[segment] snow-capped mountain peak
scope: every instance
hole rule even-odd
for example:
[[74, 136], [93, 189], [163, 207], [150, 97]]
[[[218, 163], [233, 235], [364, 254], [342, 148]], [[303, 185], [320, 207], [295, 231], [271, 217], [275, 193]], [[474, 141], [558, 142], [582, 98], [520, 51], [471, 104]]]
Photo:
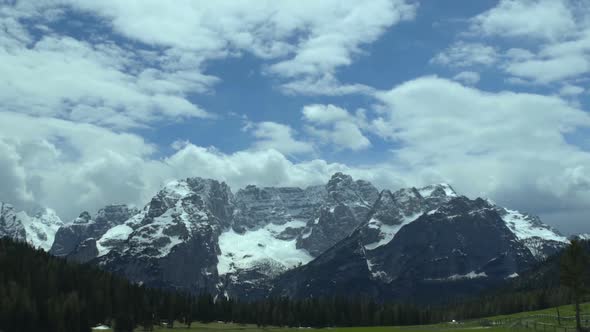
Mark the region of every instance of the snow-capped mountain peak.
[[[401, 242], [410, 244], [411, 240], [403, 238], [410, 232], [413, 238], [428, 233], [430, 238], [423, 245], [448, 241], [448, 253], [442, 256], [435, 250], [424, 256], [436, 263], [448, 254], [458, 260], [467, 259], [471, 252], [485, 251], [489, 243], [474, 243], [455, 253], [452, 240], [460, 244], [476, 233], [479, 228], [492, 230], [503, 239], [509, 239], [499, 249], [510, 252], [503, 278], [519, 270], [520, 255], [525, 265], [528, 260], [541, 259], [565, 246], [567, 239], [535, 217], [501, 207], [490, 201], [480, 198], [472, 200], [457, 194], [449, 184], [441, 183], [418, 188], [413, 187], [379, 192], [370, 182], [355, 179], [343, 173], [335, 173], [326, 184], [304, 188], [246, 186], [234, 195], [225, 183], [209, 179], [191, 178], [171, 181], [164, 185], [141, 210], [125, 205], [111, 205], [100, 210], [93, 217], [85, 211], [76, 219], [52, 232], [61, 222], [54, 212], [46, 210], [32, 218], [3, 203], [0, 212], [0, 235], [28, 241], [46, 249], [56, 236], [50, 253], [83, 262], [94, 261], [106, 269], [122, 274], [134, 281], [157, 287], [180, 287], [200, 291], [227, 292], [233, 296], [264, 296], [273, 279], [300, 265], [313, 265], [315, 261], [335, 260], [334, 266], [341, 266], [349, 257], [331, 257], [330, 248], [345, 248], [348, 253], [361, 259], [361, 269], [369, 269], [371, 281], [397, 275], [376, 258], [398, 247]], [[459, 270], [448, 269], [426, 275], [426, 279], [457, 280], [467, 276], [481, 276], [488, 270], [475, 266], [469, 269]], [[447, 234], [438, 239], [439, 231]]]
[[382, 191], [379, 197], [373, 206], [371, 218], [362, 231], [364, 236], [363, 241], [367, 250], [373, 250], [390, 242], [398, 231], [404, 226], [414, 221], [424, 213], [434, 209], [458, 196], [449, 184], [436, 184], [420, 188], [403, 188], [393, 193], [388, 190]]
[[558, 249], [563, 247], [569, 243], [568, 239], [550, 226], [543, 223], [538, 217], [529, 215], [518, 211], [505, 208], [495, 205], [494, 207], [500, 216], [505, 222], [507, 226], [515, 235], [531, 252], [534, 257], [540, 260], [546, 258], [548, 255], [553, 253]]
[[85, 211], [72, 221], [72, 223], [77, 224], [85, 224], [89, 223], [92, 219], [92, 218], [89, 212]]
[[25, 241], [34, 247], [48, 251], [54, 241], [55, 234], [63, 224], [61, 220], [53, 210], [46, 208], [42, 209], [33, 216], [29, 216], [25, 211], [16, 211], [12, 205], [0, 202], [0, 237], [10, 237], [20, 241]]
[[107, 255], [112, 249], [120, 249], [129, 254], [157, 258], [165, 257], [179, 244], [186, 242], [203, 229], [212, 230], [218, 233], [227, 225], [227, 220], [233, 213], [229, 203], [232, 198], [231, 191], [227, 185], [214, 180], [198, 178], [187, 178], [187, 179], [168, 182], [145, 207], [142, 211], [128, 219], [125, 223], [114, 228], [105, 233], [97, 242], [97, 248], [100, 256]]
[[458, 196], [452, 186], [446, 183], [440, 183], [438, 184], [434, 184], [423, 187], [418, 189], [420, 195], [425, 198], [436, 197], [456, 197]]

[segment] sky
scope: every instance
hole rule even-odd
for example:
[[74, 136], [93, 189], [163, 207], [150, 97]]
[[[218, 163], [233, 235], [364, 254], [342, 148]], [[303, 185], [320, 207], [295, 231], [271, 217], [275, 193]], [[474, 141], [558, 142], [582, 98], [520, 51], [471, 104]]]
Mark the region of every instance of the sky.
[[283, 0], [230, 1], [76, 0], [0, 0], [0, 200], [24, 209], [42, 206], [54, 208], [65, 221], [113, 202], [144, 205], [164, 183], [173, 179], [197, 176], [225, 181], [235, 190], [249, 184], [264, 186], [304, 186], [324, 183], [338, 170], [372, 182], [382, 190], [447, 182], [467, 197], [487, 197], [502, 205], [537, 215], [566, 234], [590, 231], [590, 2], [583, 0], [420, 1], [412, 0]]

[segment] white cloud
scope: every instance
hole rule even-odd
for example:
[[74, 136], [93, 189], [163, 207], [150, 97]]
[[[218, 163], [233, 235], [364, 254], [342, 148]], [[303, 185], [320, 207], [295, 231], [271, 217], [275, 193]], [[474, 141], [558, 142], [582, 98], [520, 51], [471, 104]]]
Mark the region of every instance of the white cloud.
[[303, 8], [300, 1], [296, 4], [301, 8], [291, 14], [297, 16], [301, 11], [312, 12], [319, 14], [309, 20], [307, 29], [308, 37], [300, 42], [296, 54], [293, 58], [271, 65], [270, 70], [282, 76], [291, 77], [296, 77], [300, 75], [310, 75], [314, 76], [318, 73], [332, 73], [336, 68], [350, 64], [353, 56], [360, 52], [360, 46], [374, 41], [390, 26], [404, 20], [411, 19], [415, 16], [415, 6], [409, 5], [403, 1], [373, 1], [369, 3], [347, 2], [332, 2], [329, 1], [314, 5], [320, 7], [312, 8]]
[[363, 110], [359, 110], [354, 116], [344, 109], [333, 105], [312, 104], [314, 105], [308, 105], [303, 108], [303, 119], [310, 124], [306, 128], [307, 132], [318, 139], [325, 144], [334, 144], [336, 147], [348, 149], [355, 151], [365, 149], [371, 146], [370, 140], [362, 133], [362, 129], [367, 127], [367, 122], [365, 114]]
[[528, 50], [521, 48], [509, 48], [505, 53], [505, 54], [509, 59], [522, 61], [523, 60], [528, 60], [534, 57], [534, 53]]
[[116, 133], [96, 126], [49, 118], [40, 118], [0, 111], [0, 147], [2, 155], [9, 159], [9, 169], [2, 170], [2, 174], [10, 175], [13, 180], [2, 179], [2, 188], [13, 190], [20, 194], [3, 195], [2, 199], [27, 207], [32, 202], [54, 208], [64, 215], [70, 217], [80, 212], [80, 208], [95, 208], [102, 205], [120, 202], [136, 202], [148, 187], [140, 171], [144, 164], [151, 164], [150, 158], [155, 148], [136, 135]]
[[197, 75], [185, 79], [180, 77], [183, 73], [151, 68], [142, 68], [136, 76], [124, 68], [137, 65], [140, 60], [136, 58], [137, 54], [112, 44], [92, 44], [67, 37], [45, 36], [31, 47], [26, 43], [14, 39], [12, 43], [0, 43], [0, 103], [5, 111], [9, 111], [56, 117], [120, 128], [145, 125], [156, 120], [211, 116], [203, 110], [186, 99], [185, 94], [189, 91], [203, 91], [216, 82], [215, 78]]
[[298, 94], [312, 96], [322, 95], [335, 96], [339, 96], [353, 94], [362, 94], [369, 95], [373, 93], [376, 89], [363, 84], [344, 84], [340, 82], [332, 75], [327, 73], [322, 76], [316, 77], [307, 77], [300, 79], [292, 80], [281, 85], [281, 89], [285, 94], [296, 95]]
[[431, 63], [455, 67], [466, 67], [482, 65], [491, 65], [497, 62], [499, 55], [494, 47], [480, 43], [468, 43], [461, 41], [455, 43], [431, 59]]
[[396, 173], [388, 166], [375, 165], [353, 168], [344, 165], [311, 158], [299, 163], [292, 162], [282, 153], [273, 148], [239, 151], [228, 155], [211, 148], [200, 147], [183, 140], [173, 144], [177, 150], [167, 157], [155, 159], [155, 148], [136, 135], [120, 134], [94, 125], [73, 123], [68, 121], [1, 112], [0, 119], [0, 200], [8, 201], [25, 208], [33, 202], [56, 209], [60, 215], [66, 219], [72, 218], [84, 210], [94, 211], [107, 204], [120, 203], [145, 204], [165, 182], [174, 179], [197, 176], [225, 181], [236, 190], [248, 184], [255, 184], [263, 186], [304, 186], [325, 183], [334, 172], [341, 171], [347, 172], [358, 178], [373, 180], [384, 186], [400, 187], [401, 179], [391, 175]]
[[571, 85], [567, 84], [563, 86], [559, 89], [559, 94], [563, 96], [575, 96], [581, 94], [585, 91], [585, 89], [579, 86]]
[[473, 18], [471, 28], [474, 32], [486, 35], [507, 37], [531, 37], [552, 40], [561, 39], [569, 35], [575, 28], [576, 23], [572, 12], [569, 6], [570, 1], [566, 0], [502, 0], [498, 5], [487, 11]]
[[348, 113], [345, 109], [332, 105], [327, 105], [316, 104], [312, 105], [308, 105], [303, 108], [304, 119], [308, 121], [320, 124], [330, 124], [339, 121], [354, 121], [354, 117]]
[[33, 200], [33, 196], [27, 189], [26, 171], [21, 164], [21, 158], [13, 145], [6, 140], [0, 138], [0, 185], [0, 201], [5, 201], [23, 204], [31, 203]]
[[579, 128], [590, 128], [590, 115], [559, 98], [532, 94], [506, 92], [488, 93], [435, 77], [425, 77], [404, 83], [378, 95], [382, 101], [381, 116], [372, 122], [376, 132], [385, 138], [398, 143], [400, 147], [393, 150], [396, 163], [400, 168], [408, 170], [408, 181], [415, 183], [430, 182], [437, 179], [448, 181], [469, 195], [485, 195], [505, 204], [541, 213], [567, 206], [573, 211], [584, 209], [590, 196], [587, 189], [589, 170], [581, 166], [590, 164], [590, 153], [570, 144], [565, 140], [564, 135], [575, 131]]
[[[274, 61], [267, 68], [267, 72], [286, 79], [284, 89], [292, 93], [306, 93], [311, 91], [296, 87], [301, 80], [311, 80], [322, 86], [326, 85], [323, 75], [334, 75], [338, 68], [350, 65], [356, 56], [362, 55], [362, 45], [373, 42], [383, 34], [386, 29], [402, 21], [413, 19], [417, 5], [403, 0], [376, 0], [366, 4], [355, 1], [330, 0], [315, 2], [261, 0], [254, 3], [247, 1], [217, 1], [206, 3], [190, 1], [178, 1], [174, 6], [158, 1], [120, 1], [112, 0], [92, 2], [74, 0], [64, 1], [60, 3], [95, 14], [108, 21], [116, 32], [128, 38], [150, 45], [157, 45], [184, 53], [199, 54], [208, 59], [216, 59], [248, 52], [257, 57]], [[328, 94], [354, 93], [358, 88], [347, 86], [341, 87], [330, 85], [327, 89]], [[22, 11], [41, 11], [38, 7], [46, 8], [53, 1], [40, 1], [36, 8], [24, 4]]]
[[[590, 4], [584, 1], [566, 0], [502, 0], [493, 8], [470, 19], [470, 32], [461, 36], [465, 38], [481, 37], [502, 38], [504, 43], [513, 46], [502, 52], [498, 52], [494, 58], [498, 68], [510, 75], [509, 81], [519, 84], [539, 84], [548, 85], [553, 83], [573, 80], [590, 73]], [[470, 61], [471, 55], [460, 56], [468, 52], [453, 51], [453, 47], [440, 54], [433, 60], [444, 65], [462, 64], [468, 66], [477, 65], [476, 61]], [[470, 45], [463, 41], [458, 44]], [[462, 62], [463, 57], [469, 59]]]
[[300, 141], [294, 138], [296, 132], [290, 127], [286, 125], [273, 122], [262, 122], [248, 125], [246, 129], [252, 131], [253, 136], [257, 139], [254, 144], [255, 148], [260, 150], [269, 149], [275, 149], [287, 155], [295, 155], [305, 153], [312, 153], [314, 149], [313, 145], [308, 142]]
[[[401, 0], [376, 0], [367, 5], [352, 1], [333, 0], [303, 4], [299, 1], [259, 1], [255, 3], [244, 1], [217, 1], [205, 4], [182, 0], [173, 6], [157, 1], [107, 1], [91, 2], [72, 0], [42, 0], [33, 2], [17, 2], [3, 7], [0, 16], [0, 29], [5, 32], [0, 38], [0, 105], [7, 111], [54, 117], [121, 129], [150, 125], [157, 121], [175, 121], [193, 117], [200, 118], [213, 116], [188, 99], [191, 94], [209, 93], [220, 78], [206, 74], [207, 64], [212, 60], [240, 56], [244, 51], [267, 61], [263, 71], [279, 77], [280, 89], [288, 94], [335, 95], [358, 93], [371, 93], [371, 89], [365, 85], [341, 83], [335, 76], [336, 69], [351, 64], [362, 52], [362, 46], [374, 41], [388, 28], [402, 21], [413, 18], [416, 6]], [[95, 15], [104, 28], [112, 28], [114, 35], [104, 34], [90, 42], [69, 37], [52, 30], [52, 24], [66, 18], [65, 10], [69, 8]], [[138, 43], [134, 49], [128, 47], [125, 38]], [[39, 30], [23, 20], [39, 22]], [[35, 37], [29, 32], [36, 29], [40, 36]]]
[[479, 73], [470, 71], [464, 71], [459, 73], [453, 77], [454, 80], [462, 82], [468, 85], [474, 85], [478, 83], [480, 79], [480, 77]]
[[590, 61], [585, 55], [577, 54], [573, 55], [546, 59], [538, 58], [531, 60], [527, 60], [520, 62], [511, 62], [506, 64], [505, 70], [510, 74], [540, 83], [548, 83], [576, 77], [582, 74], [590, 71]]

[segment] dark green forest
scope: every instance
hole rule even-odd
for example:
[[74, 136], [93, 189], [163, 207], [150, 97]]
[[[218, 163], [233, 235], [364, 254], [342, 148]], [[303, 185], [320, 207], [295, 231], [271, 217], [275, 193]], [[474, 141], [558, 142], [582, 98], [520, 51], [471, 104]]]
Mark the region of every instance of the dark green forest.
[[353, 326], [425, 324], [534, 310], [571, 302], [570, 292], [551, 283], [545, 287], [535, 284], [534, 288], [517, 285], [469, 300], [459, 300], [436, 306], [421, 306], [399, 303], [378, 303], [366, 298], [332, 298], [297, 300], [271, 299], [254, 302], [243, 302], [222, 298], [215, 299], [209, 294], [193, 295], [168, 291], [151, 289], [129, 283], [124, 279], [89, 265], [79, 265], [53, 256], [24, 244], [7, 239], [0, 239], [0, 331], [6, 332], [39, 331], [62, 332], [90, 331], [91, 327], [101, 324], [113, 325], [116, 331], [130, 331], [138, 325], [150, 330], [162, 322], [221, 321], [280, 326]]

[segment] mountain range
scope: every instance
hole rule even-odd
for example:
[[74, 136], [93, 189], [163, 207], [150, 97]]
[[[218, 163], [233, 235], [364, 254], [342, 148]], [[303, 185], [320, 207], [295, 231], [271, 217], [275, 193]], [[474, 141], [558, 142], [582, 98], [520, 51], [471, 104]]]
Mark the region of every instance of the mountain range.
[[512, 279], [567, 245], [568, 239], [536, 217], [499, 206], [488, 199], [461, 197], [449, 184], [437, 184], [419, 188], [380, 191], [371, 183], [337, 172], [326, 184], [304, 188], [248, 186], [233, 193], [227, 184], [211, 179], [191, 178], [169, 182], [141, 209], [125, 205], [111, 205], [99, 210], [94, 217], [86, 211], [69, 223], [62, 222], [52, 210], [46, 209], [30, 217], [24, 212], [17, 212], [8, 204], [2, 203], [0, 213], [0, 235], [14, 238], [73, 261], [92, 264], [124, 276], [133, 282], [148, 286], [197, 292], [205, 291], [221, 296], [255, 299], [271, 295], [297, 298], [327, 296], [369, 296], [375, 298], [432, 302], [448, 296], [468, 295]]

